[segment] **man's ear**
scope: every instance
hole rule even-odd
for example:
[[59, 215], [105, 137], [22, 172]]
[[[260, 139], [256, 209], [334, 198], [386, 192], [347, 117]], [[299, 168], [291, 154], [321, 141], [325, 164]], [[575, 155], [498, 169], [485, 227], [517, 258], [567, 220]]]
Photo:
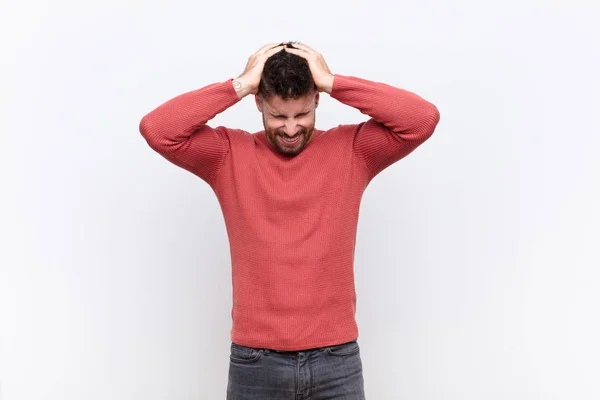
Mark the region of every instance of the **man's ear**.
[[319, 102], [319, 93], [318, 91], [315, 95], [315, 110], [318, 106]]
[[258, 111], [262, 113], [263, 109], [263, 105], [259, 95], [257, 93], [255, 96], [255, 100], [258, 110]]

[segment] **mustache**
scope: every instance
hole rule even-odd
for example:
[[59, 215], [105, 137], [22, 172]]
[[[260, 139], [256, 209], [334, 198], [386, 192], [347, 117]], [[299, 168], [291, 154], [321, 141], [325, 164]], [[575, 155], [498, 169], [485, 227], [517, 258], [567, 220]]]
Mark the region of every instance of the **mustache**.
[[282, 131], [277, 131], [275, 132], [278, 136], [279, 135], [291, 138], [292, 139], [297, 137], [301, 135], [306, 133], [308, 131], [305, 129], [301, 129], [301, 130], [297, 132], [294, 136], [291, 136], [291, 137], [284, 132]]

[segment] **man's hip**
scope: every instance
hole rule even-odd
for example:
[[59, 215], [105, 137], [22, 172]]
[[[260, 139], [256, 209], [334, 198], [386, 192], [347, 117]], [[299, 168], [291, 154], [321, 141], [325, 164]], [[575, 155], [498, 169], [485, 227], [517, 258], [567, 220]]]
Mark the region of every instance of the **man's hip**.
[[343, 398], [349, 400], [365, 400], [364, 387], [359, 345], [356, 340], [345, 344], [300, 351], [279, 351], [247, 347], [232, 343], [231, 347], [229, 373], [227, 392], [227, 400], [307, 400]]

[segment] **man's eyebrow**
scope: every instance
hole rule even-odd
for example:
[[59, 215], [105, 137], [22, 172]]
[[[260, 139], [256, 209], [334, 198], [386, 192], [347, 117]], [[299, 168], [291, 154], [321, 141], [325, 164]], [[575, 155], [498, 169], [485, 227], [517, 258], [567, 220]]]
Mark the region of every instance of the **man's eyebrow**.
[[[270, 112], [271, 115], [277, 117], [285, 117], [285, 115], [281, 114], [273, 113], [275, 112]], [[297, 116], [305, 114], [307, 114], [311, 111], [309, 110], [302, 112], [296, 115]]]

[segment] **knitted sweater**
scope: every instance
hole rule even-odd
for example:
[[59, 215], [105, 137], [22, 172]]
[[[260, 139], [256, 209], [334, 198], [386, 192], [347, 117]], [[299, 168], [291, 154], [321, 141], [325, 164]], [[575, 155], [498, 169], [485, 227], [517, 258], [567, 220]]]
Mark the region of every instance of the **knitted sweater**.
[[243, 130], [208, 126], [207, 122], [240, 100], [233, 87], [232, 79], [210, 85], [175, 97], [144, 116], [140, 123], [140, 131], [150, 147], [171, 162], [193, 173], [209, 184], [217, 197], [222, 210], [230, 246], [233, 295], [231, 340], [240, 345], [278, 350], [301, 350], [339, 344], [354, 340], [359, 336], [355, 319], [356, 301], [353, 264], [360, 202], [367, 184], [383, 169], [404, 157], [431, 136], [439, 120], [439, 113], [436, 107], [414, 93], [384, 84], [349, 76], [335, 75], [331, 97], [372, 117], [367, 121], [357, 124], [340, 125], [328, 130], [315, 129], [312, 137], [302, 152], [293, 157], [283, 156], [273, 147], [262, 131], [251, 134]]

